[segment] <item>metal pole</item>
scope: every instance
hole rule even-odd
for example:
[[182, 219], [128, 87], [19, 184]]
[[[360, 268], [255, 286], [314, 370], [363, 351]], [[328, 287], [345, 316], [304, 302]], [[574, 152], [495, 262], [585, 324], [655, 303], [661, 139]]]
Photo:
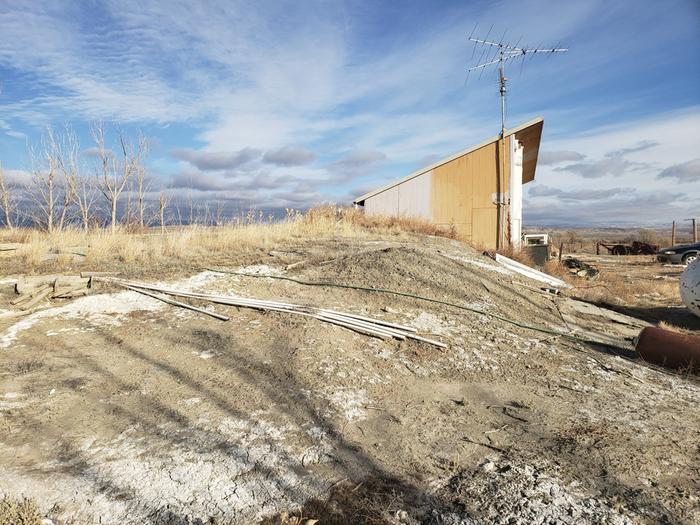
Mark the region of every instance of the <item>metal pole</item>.
[[675, 221], [672, 222], [671, 241], [671, 246], [673, 246], [675, 245], [676, 235], [676, 225]]
[[692, 220], [693, 234], [693, 242], [696, 243], [698, 242], [697, 221], [696, 218], [693, 218]]
[[506, 91], [506, 84], [507, 80], [504, 73], [503, 52], [503, 48], [501, 48], [500, 53], [499, 76], [500, 86], [501, 108], [501, 118], [502, 123], [501, 130], [501, 138], [504, 138], [505, 134], [505, 121], [506, 107], [505, 103]]

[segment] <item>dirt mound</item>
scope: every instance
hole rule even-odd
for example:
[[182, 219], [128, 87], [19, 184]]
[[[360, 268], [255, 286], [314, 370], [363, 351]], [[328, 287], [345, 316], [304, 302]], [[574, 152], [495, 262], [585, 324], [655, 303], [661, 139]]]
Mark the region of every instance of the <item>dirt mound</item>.
[[296, 515], [328, 522], [399, 524], [434, 523], [476, 525], [506, 520], [554, 523], [698, 523], [697, 485], [700, 385], [621, 358], [601, 347], [519, 327], [494, 317], [413, 298], [326, 286], [311, 286], [270, 278], [264, 274], [395, 289], [456, 303], [541, 326], [608, 331], [615, 336], [637, 329], [633, 320], [560, 297], [554, 298], [510, 283], [522, 279], [475, 252], [450, 240], [427, 238], [421, 242], [325, 240], [288, 247], [290, 260], [312, 259], [286, 273], [277, 258], [262, 254], [255, 267], [237, 267], [236, 271], [256, 271], [260, 277], [204, 272], [170, 284], [195, 291], [272, 299], [336, 309], [407, 325], [449, 344], [445, 350], [414, 341], [381, 340], [312, 319], [220, 306], [214, 308], [232, 318], [225, 323], [130, 292], [103, 293], [11, 321], [0, 319], [0, 369], [14, 372], [0, 376], [0, 471], [0, 494], [34, 496], [43, 515], [57, 521], [116, 525], [218, 523], [293, 523]]
[[340, 258], [328, 264], [319, 267], [312, 273], [320, 279], [336, 280], [368, 287], [380, 287], [416, 291], [423, 289], [438, 290], [450, 295], [459, 293], [467, 300], [478, 300], [484, 297], [485, 291], [480, 279], [485, 278], [492, 282], [494, 276], [483, 276], [486, 272], [481, 268], [474, 267], [468, 268], [465, 264], [444, 256], [439, 256], [422, 249], [411, 247], [389, 247], [387, 248], [365, 251]]
[[[530, 289], [514, 286], [513, 280], [520, 281], [520, 276], [510, 273], [495, 262], [470, 248], [461, 246], [455, 251], [449, 243], [446, 249], [423, 248], [415, 245], [383, 248], [363, 251], [339, 258], [330, 263], [304, 270], [305, 278], [316, 281], [342, 283], [371, 288], [383, 288], [436, 299], [507, 317], [518, 322], [551, 328], [562, 327], [563, 323], [551, 299], [544, 294], [533, 293]], [[421, 308], [428, 303], [418, 301], [414, 298], [391, 295], [370, 295], [362, 291], [364, 298], [359, 301], [369, 303], [383, 301], [396, 307], [410, 309]], [[460, 311], [446, 305], [430, 304], [430, 310], [442, 313], [461, 313], [461, 322], [467, 325], [481, 325], [484, 331], [489, 332], [490, 327], [483, 327], [485, 321], [473, 312]], [[502, 325], [496, 321], [493, 327]], [[511, 326], [509, 330], [520, 330]]]

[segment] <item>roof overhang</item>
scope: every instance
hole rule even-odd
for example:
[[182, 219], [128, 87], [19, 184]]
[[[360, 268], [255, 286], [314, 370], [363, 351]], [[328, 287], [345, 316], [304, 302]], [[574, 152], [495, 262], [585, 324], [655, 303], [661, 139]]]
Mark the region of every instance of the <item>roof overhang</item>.
[[[538, 117], [518, 126], [505, 131], [504, 138], [514, 135], [516, 139], [523, 143], [524, 147], [523, 170], [523, 183], [531, 182], [535, 177], [535, 173], [543, 124], [543, 117]], [[501, 136], [496, 136], [423, 168], [405, 177], [398, 179], [354, 199], [353, 204], [361, 204], [367, 199], [432, 170], [438, 167], [470, 153], [498, 141]]]

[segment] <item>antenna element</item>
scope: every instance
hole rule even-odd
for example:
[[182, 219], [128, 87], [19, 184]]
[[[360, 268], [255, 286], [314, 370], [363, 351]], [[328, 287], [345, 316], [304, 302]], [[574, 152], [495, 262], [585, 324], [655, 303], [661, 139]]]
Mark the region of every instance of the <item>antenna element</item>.
[[[519, 41], [514, 45], [502, 42], [504, 41], [496, 42], [485, 39], [481, 39], [470, 36], [469, 40], [475, 43], [475, 50], [477, 45], [484, 46], [484, 51], [496, 47], [496, 52], [491, 59], [487, 59], [490, 53], [486, 52], [487, 61], [468, 68], [468, 75], [473, 71], [478, 70], [482, 71], [493, 65], [497, 65], [499, 76], [499, 89], [501, 101], [501, 137], [505, 134], [507, 79], [505, 75], [505, 65], [507, 61], [520, 59], [524, 60], [528, 55], [543, 54], [550, 54], [567, 52], [568, 48], [551, 48], [547, 49], [539, 48], [518, 47]], [[480, 62], [484, 55], [483, 52], [479, 60]]]

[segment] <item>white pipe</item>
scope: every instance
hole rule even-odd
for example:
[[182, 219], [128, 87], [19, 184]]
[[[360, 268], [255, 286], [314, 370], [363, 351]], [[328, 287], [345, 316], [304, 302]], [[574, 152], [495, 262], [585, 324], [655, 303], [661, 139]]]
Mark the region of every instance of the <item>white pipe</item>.
[[514, 249], [519, 250], [521, 246], [522, 220], [522, 183], [523, 161], [523, 147], [513, 134], [509, 137], [510, 147], [510, 171], [509, 184], [510, 206], [510, 236], [511, 244]]

